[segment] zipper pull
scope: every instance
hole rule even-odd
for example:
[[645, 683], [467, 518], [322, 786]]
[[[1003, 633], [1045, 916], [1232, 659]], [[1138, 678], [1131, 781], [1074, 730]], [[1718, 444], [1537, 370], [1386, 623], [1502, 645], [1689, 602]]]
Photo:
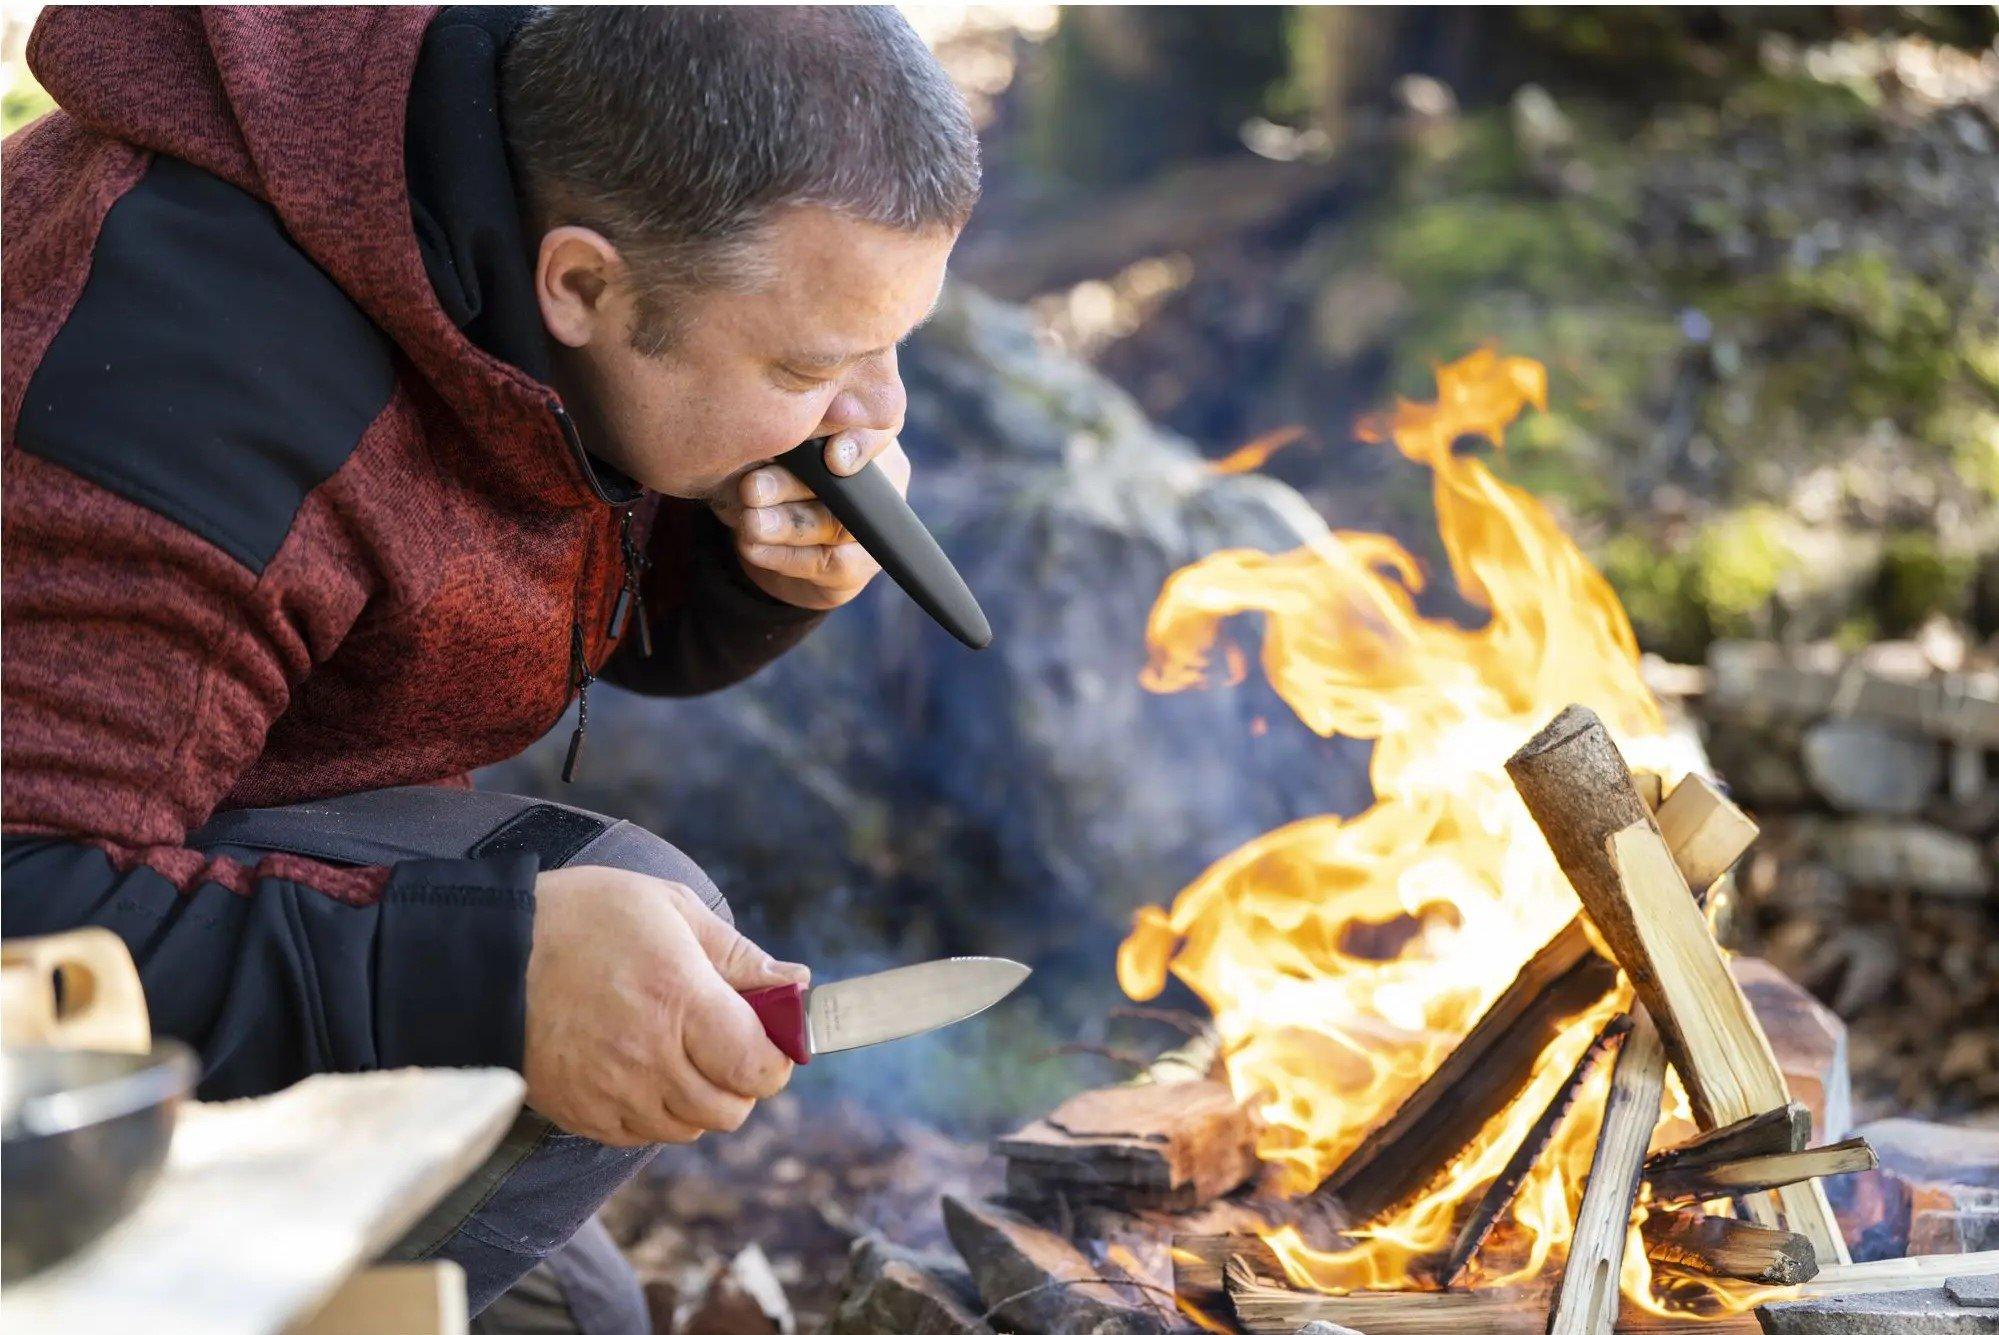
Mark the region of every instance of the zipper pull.
[[614, 602], [609, 632], [613, 641], [623, 636], [629, 616], [636, 609], [641, 655], [649, 659], [652, 655], [652, 639], [643, 596], [642, 579], [651, 562], [640, 550], [633, 533], [633, 508], [627, 505], [622, 512], [619, 538], [624, 570], [624, 580]]
[[572, 657], [571, 688], [577, 692], [578, 706], [578, 720], [569, 742], [561, 775], [563, 782], [568, 783], [573, 781], [586, 736], [588, 723], [588, 691], [595, 678], [587, 664], [583, 634], [580, 622], [572, 621]]

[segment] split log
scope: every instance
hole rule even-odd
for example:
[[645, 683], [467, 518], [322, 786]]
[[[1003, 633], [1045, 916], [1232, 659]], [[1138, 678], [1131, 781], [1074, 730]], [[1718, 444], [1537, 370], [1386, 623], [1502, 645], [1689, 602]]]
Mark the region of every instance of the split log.
[[1811, 1133], [1811, 1115], [1803, 1105], [1794, 1102], [1701, 1133], [1685, 1141], [1649, 1156], [1645, 1165], [1647, 1176], [1729, 1162], [1750, 1157], [1789, 1153], [1806, 1149]]
[[1180, 1302], [1219, 1323], [1226, 1323], [1233, 1315], [1227, 1292], [1226, 1277], [1229, 1264], [1239, 1258], [1243, 1271], [1261, 1282], [1285, 1288], [1288, 1282], [1279, 1260], [1262, 1238], [1252, 1234], [1223, 1234], [1200, 1236], [1174, 1236], [1171, 1246], [1173, 1289]]
[[1656, 1264], [1688, 1273], [1768, 1285], [1793, 1285], [1811, 1278], [1819, 1271], [1810, 1241], [1798, 1234], [1692, 1210], [1654, 1210], [1641, 1227], [1648, 1257]]
[[1799, 1297], [1819, 1297], [1886, 1292], [1941, 1284], [1958, 1277], [1999, 1276], [1999, 1249], [1972, 1253], [1901, 1257], [1869, 1262], [1823, 1266], [1817, 1276], [1800, 1287]]
[[878, 1234], [859, 1237], [851, 1247], [839, 1305], [829, 1328], [829, 1335], [868, 1335], [886, 1330], [911, 1335], [990, 1335], [991, 1328], [976, 1315], [981, 1305], [968, 1273], [953, 1258], [917, 1252], [894, 1245]]
[[1585, 1078], [1613, 1039], [1628, 1031], [1629, 1019], [1621, 1016], [1604, 1027], [1590, 1043], [1534, 1123], [1527, 1129], [1503, 1169], [1489, 1184], [1459, 1230], [1453, 1244], [1434, 1274], [1443, 1288], [1454, 1282], [1510, 1205], [1529, 1172], [1551, 1142]]
[[1608, 1335], [1617, 1320], [1622, 1259], [1645, 1150], [1660, 1115], [1666, 1060], [1659, 1033], [1648, 1014], [1642, 1008], [1632, 1014], [1632, 1025], [1621, 1044], [1556, 1303], [1548, 1329], [1550, 1335]]
[[1481, 1127], [1526, 1088], [1541, 1052], [1575, 1019], [1597, 1003], [1615, 982], [1616, 968], [1592, 950], [1578, 919], [1540, 950], [1436, 1069], [1324, 1182], [1319, 1190], [1336, 1195], [1357, 1221], [1373, 1217], [1422, 1187], [1472, 1140]]
[[1697, 895], [1707, 889], [1731, 868], [1758, 836], [1758, 826], [1705, 776], [1688, 774], [1656, 808], [1656, 822], [1685, 878]]
[[1656, 1170], [1648, 1166], [1646, 1175], [1656, 1198], [1704, 1200], [1771, 1189], [1813, 1179], [1871, 1170], [1879, 1165], [1878, 1157], [1864, 1139], [1856, 1137], [1832, 1145], [1792, 1152], [1753, 1156], [1726, 1162]]
[[[1252, 1335], [1296, 1335], [1302, 1324], [1319, 1319], [1378, 1335], [1543, 1335], [1548, 1322], [1548, 1294], [1545, 1288], [1372, 1292], [1341, 1294], [1298, 1293], [1278, 1283], [1259, 1279], [1231, 1261], [1227, 1283], [1239, 1326]], [[1708, 1313], [1666, 1317], [1634, 1308], [1622, 1314], [1613, 1328], [1617, 1335], [1642, 1335], [1662, 1331], [1697, 1331], [1709, 1335], [1756, 1335], [1759, 1328], [1753, 1313]]]
[[1236, 1188], [1257, 1169], [1252, 1121], [1226, 1085], [1214, 1080], [1122, 1085], [1086, 1091], [1071, 1098], [1046, 1116], [995, 1143], [1008, 1162], [1007, 1194], [1030, 1204], [1060, 1195], [1075, 1200], [1099, 1200], [1131, 1208], [1190, 1209]]
[[[1536, 954], [1431, 1075], [1333, 1171], [1319, 1189], [1337, 1196], [1356, 1221], [1370, 1219], [1424, 1186], [1469, 1143], [1478, 1130], [1527, 1086], [1539, 1054], [1570, 1022], [1601, 1000], [1615, 982], [1616, 969], [1592, 948], [1582, 918], [1576, 916]], [[1704, 871], [1739, 857], [1754, 836], [1754, 827], [1725, 803], [1702, 803], [1706, 816], [1700, 820], [1690, 819], [1691, 806], [1675, 819], [1676, 833], [1689, 850], [1688, 879], [1705, 888]]]
[[[1634, 985], [1685, 1085], [1698, 1123], [1705, 1130], [1789, 1103], [1789, 1095], [1769, 1045], [1734, 980], [1657, 823], [1646, 812], [1617, 748], [1596, 715], [1581, 706], [1569, 706], [1507, 761], [1507, 770], [1598, 932]], [[1749, 1198], [1749, 1209], [1768, 1225], [1784, 1223], [1809, 1237], [1823, 1264], [1849, 1259], [1821, 1187], [1810, 1181], [1780, 1189], [1776, 1202], [1763, 1195]]]
[[[1616, 872], [1610, 884], [1577, 885], [1585, 909], [1624, 968], [1649, 1013], [1659, 1018], [1661, 1038], [1686, 1088], [1698, 1124], [1707, 1129], [1790, 1104], [1789, 1093], [1770, 1046], [1690, 894], [1666, 844], [1649, 823], [1636, 823], [1612, 835], [1605, 846]], [[1775, 1189], [1783, 1224], [1809, 1239], [1822, 1265], [1851, 1259], [1821, 1186], [1813, 1180]], [[1748, 1209], [1764, 1224], [1780, 1223], [1767, 1194], [1748, 1197]]]
[[998, 1206], [947, 1195], [941, 1200], [947, 1233], [967, 1265], [986, 1308], [979, 1317], [999, 1329], [1028, 1333], [1087, 1330], [1100, 1335], [1163, 1335], [1169, 1322], [1144, 1292], [1104, 1279], [1086, 1257], [1064, 1238]]

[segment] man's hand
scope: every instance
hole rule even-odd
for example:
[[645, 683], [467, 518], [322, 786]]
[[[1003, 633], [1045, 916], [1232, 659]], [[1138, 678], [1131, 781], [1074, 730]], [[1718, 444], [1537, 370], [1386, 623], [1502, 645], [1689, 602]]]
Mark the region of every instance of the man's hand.
[[769, 1040], [741, 990], [810, 979], [805, 966], [777, 962], [704, 906], [690, 888], [633, 872], [587, 866], [543, 872], [536, 881], [537, 906], [528, 969], [524, 1067], [528, 1104], [565, 1130], [612, 1145], [694, 1141], [704, 1130], [733, 1131], [747, 1118], [756, 1100], [777, 1093], [789, 1080], [792, 1064]]
[[[771, 596], [803, 608], [826, 610], [842, 605], [856, 596], [881, 568], [792, 473], [774, 463], [751, 471], [710, 505], [735, 534], [738, 553], [750, 578]], [[850, 476], [877, 459], [898, 490], [906, 494], [911, 467], [907, 456], [892, 433], [854, 428], [831, 436], [826, 443], [826, 465], [837, 475]]]

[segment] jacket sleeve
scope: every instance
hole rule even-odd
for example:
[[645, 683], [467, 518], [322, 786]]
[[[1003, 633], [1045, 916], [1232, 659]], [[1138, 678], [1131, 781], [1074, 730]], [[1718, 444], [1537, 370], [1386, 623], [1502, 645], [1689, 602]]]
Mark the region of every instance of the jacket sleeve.
[[653, 696], [690, 696], [711, 692], [744, 680], [802, 641], [827, 615], [788, 604], [764, 592], [747, 575], [734, 548], [734, 534], [703, 504], [663, 501], [649, 538], [650, 564], [645, 584], [652, 653], [644, 654], [645, 637], [628, 632], [602, 672], [603, 680], [638, 693]]
[[186, 845], [263, 748], [266, 733], [314, 664], [333, 652], [371, 594], [369, 566], [341, 525], [306, 510], [272, 560], [256, 571], [158, 513], [102, 489], [43, 459], [8, 449], [4, 485], [5, 930], [10, 937], [102, 924], [127, 942], [139, 966], [155, 1029], [190, 1042], [205, 1058], [204, 1098], [269, 1092], [315, 1072], [404, 1065], [520, 1064], [536, 867], [533, 858], [420, 861], [373, 867], [337, 866], [279, 853], [252, 862], [205, 854]]

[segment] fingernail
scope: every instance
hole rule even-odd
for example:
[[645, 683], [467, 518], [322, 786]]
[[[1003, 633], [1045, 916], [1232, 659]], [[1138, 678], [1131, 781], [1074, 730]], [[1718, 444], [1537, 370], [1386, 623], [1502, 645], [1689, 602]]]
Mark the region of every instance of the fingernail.
[[767, 472], [759, 472], [751, 475], [750, 486], [752, 501], [758, 504], [766, 503], [772, 499], [774, 492], [774, 482]]
[[747, 513], [747, 524], [752, 533], [759, 536], [771, 536], [776, 522], [774, 516], [763, 510], [753, 510]]
[[858, 466], [861, 453], [861, 446], [853, 436], [843, 436], [835, 448], [838, 461], [843, 470], [851, 472]]

